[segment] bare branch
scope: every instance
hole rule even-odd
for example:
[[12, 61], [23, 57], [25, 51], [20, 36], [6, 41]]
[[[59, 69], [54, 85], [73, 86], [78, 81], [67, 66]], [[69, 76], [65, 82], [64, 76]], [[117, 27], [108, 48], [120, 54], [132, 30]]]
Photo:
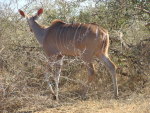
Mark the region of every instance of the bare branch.
[[149, 15], [150, 15], [150, 11], [147, 10], [141, 7], [136, 7], [134, 8], [142, 11], [148, 14]]

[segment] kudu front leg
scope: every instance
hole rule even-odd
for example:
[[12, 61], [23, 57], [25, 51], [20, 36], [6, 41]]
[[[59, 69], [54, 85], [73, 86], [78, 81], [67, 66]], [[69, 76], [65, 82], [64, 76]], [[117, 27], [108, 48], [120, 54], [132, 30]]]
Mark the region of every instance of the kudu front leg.
[[[58, 54], [57, 58], [53, 57], [55, 58], [51, 57], [53, 58], [49, 58], [49, 61], [47, 67], [47, 73], [45, 75], [46, 82], [48, 83], [48, 88], [49, 86], [52, 96], [53, 94], [53, 99], [56, 100], [58, 100], [58, 95], [59, 87], [58, 89], [59, 80], [61, 72], [61, 67], [63, 63], [63, 56], [59, 55]], [[51, 75], [49, 77], [49, 73], [50, 71]]]
[[53, 89], [53, 85], [52, 78], [53, 80], [53, 75], [49, 75], [50, 73], [51, 71], [52, 73], [52, 66], [50, 64], [52, 63], [50, 62], [49, 61], [46, 67], [47, 70], [45, 71], [47, 71], [45, 75], [45, 81], [47, 82], [48, 86], [50, 89], [51, 95], [52, 93], [54, 97], [55, 95], [55, 93]]
[[59, 86], [59, 81], [61, 72], [61, 68], [63, 64], [63, 60], [64, 56], [59, 55], [58, 57], [57, 55], [57, 60], [55, 64], [54, 63], [55, 68], [54, 66], [55, 70], [54, 80], [55, 82], [55, 93], [54, 100], [55, 98], [58, 102], [59, 98], [58, 95], [59, 89], [58, 84]]

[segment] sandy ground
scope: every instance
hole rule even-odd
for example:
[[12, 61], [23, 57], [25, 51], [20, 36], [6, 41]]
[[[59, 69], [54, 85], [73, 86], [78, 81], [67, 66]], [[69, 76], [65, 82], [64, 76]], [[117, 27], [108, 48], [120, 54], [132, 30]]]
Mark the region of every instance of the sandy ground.
[[40, 111], [35, 112], [38, 113], [150, 113], [150, 98], [138, 97], [133, 97], [130, 99], [120, 100], [122, 99], [116, 100], [113, 99], [109, 100], [93, 100], [83, 101], [79, 101], [71, 105], [63, 105], [59, 107], [47, 109]]

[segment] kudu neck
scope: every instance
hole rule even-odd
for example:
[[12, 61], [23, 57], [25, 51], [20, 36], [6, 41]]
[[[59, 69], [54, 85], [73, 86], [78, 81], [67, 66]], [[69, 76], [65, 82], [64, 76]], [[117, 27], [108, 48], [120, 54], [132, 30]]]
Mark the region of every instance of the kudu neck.
[[43, 41], [45, 36], [46, 30], [45, 28], [41, 26], [34, 20], [31, 22], [31, 28], [36, 38], [41, 45], [43, 45]]

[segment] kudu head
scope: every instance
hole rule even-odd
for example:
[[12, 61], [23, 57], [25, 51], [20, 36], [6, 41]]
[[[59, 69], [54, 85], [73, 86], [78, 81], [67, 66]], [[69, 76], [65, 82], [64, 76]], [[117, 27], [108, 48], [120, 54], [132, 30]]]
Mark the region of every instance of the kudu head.
[[22, 10], [19, 9], [19, 12], [22, 17], [26, 18], [31, 31], [33, 30], [31, 28], [33, 27], [31, 27], [35, 21], [37, 19], [38, 19], [39, 16], [43, 13], [43, 9], [41, 8], [37, 11], [36, 15], [32, 16], [30, 16], [22, 11]]

